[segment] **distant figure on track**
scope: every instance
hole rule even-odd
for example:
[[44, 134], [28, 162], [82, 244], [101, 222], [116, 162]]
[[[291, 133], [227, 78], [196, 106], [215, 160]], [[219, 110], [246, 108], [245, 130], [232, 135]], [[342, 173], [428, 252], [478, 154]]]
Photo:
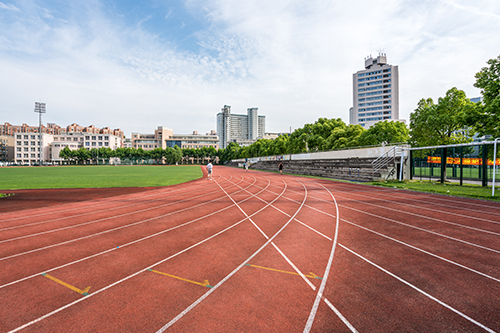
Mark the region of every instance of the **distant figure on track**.
[[283, 171], [283, 165], [281, 161], [278, 167], [280, 174], [281, 175]]
[[209, 162], [206, 167], [208, 174], [207, 180], [212, 180], [212, 172], [213, 166], [211, 162]]
[[248, 171], [249, 163], [250, 162], [245, 162], [245, 167], [246, 171]]

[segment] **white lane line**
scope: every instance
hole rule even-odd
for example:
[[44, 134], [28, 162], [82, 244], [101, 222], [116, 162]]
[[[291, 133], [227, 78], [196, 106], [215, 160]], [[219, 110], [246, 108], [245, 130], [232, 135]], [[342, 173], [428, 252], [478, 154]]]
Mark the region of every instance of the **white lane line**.
[[[313, 324], [315, 315], [319, 306], [319, 301], [321, 300], [326, 280], [323, 285], [323, 289], [318, 292], [316, 299], [305, 327], [304, 332], [309, 332]], [[276, 246], [274, 242], [270, 242], [280, 254], [311, 288], [314, 292], [317, 288], [309, 281], [295, 264]], [[339, 221], [337, 217], [336, 221], [336, 225], [335, 240], [332, 247], [332, 251], [324, 275], [323, 280], [327, 279], [333, 258], [334, 253], [337, 240], [339, 225]], [[323, 298], [325, 302], [338, 316], [352, 332], [358, 332], [343, 315], [325, 298]], [[305, 226], [315, 232], [331, 241], [332, 239], [321, 233], [295, 218], [294, 220]], [[333, 199], [336, 206], [336, 212], [338, 217], [338, 207], [335, 199], [331, 192], [326, 187], [319, 183], [316, 183], [325, 189]], [[290, 215], [273, 205], [270, 206], [274, 208], [283, 214], [290, 217]], [[264, 234], [258, 226], [254, 224], [258, 230], [268, 239], [267, 235]], [[257, 198], [266, 203], [266, 201], [258, 197]], [[241, 211], [246, 214], [240, 207]]]
[[399, 224], [415, 229], [436, 235], [445, 238], [453, 240], [462, 243], [489, 251], [497, 253], [500, 253], [500, 251], [476, 244], [459, 239], [428, 230], [395, 220], [381, 216], [366, 212], [353, 208], [341, 205], [339, 206], [342, 207], [349, 209], [368, 215], [381, 219], [382, 219], [395, 223]]
[[353, 333], [358, 333], [358, 332], [353, 325], [351, 325], [349, 321], [345, 318], [337, 308], [333, 306], [333, 305], [329, 300], [325, 298], [324, 301], [330, 308], [348, 327]]
[[[84, 209], [92, 208], [104, 205], [108, 205], [110, 203], [119, 203], [125, 201], [132, 201], [137, 199], [137, 196], [143, 192], [124, 194], [117, 197], [114, 197], [102, 199], [95, 199], [90, 201], [94, 201], [94, 205], [85, 205], [85, 202], [78, 202], [78, 207], [74, 207], [69, 209], [61, 210], [56, 209], [67, 204], [63, 204], [54, 206], [37, 208], [32, 210], [51, 210], [48, 212], [31, 215], [25, 216], [20, 216], [13, 218], [6, 219], [2, 219], [1, 223], [22, 219], [31, 218], [48, 215], [54, 214], [54, 210], [60, 213], [77, 210]], [[162, 188], [160, 189], [148, 191], [148, 194], [142, 196], [139, 198], [147, 198], [157, 196], [164, 195], [168, 189]], [[21, 211], [9, 212], [5, 214], [17, 215], [21, 212], [25, 213], [29, 213], [29, 210], [25, 210]], [[178, 192], [183, 190], [172, 190]], [[201, 187], [201, 185], [196, 185], [197, 187]]]
[[[481, 232], [500, 236], [500, 233], [489, 231], [484, 229], [476, 228], [465, 225], [447, 221], [430, 217], [423, 215], [408, 212], [391, 208], [384, 206], [373, 204], [353, 199], [344, 196], [342, 197], [348, 199], [351, 201], [370, 205], [387, 210], [392, 210], [398, 212], [432, 220], [442, 223], [448, 224]], [[481, 219], [482, 221], [490, 223], [499, 223], [492, 220]], [[323, 199], [317, 197], [311, 196], [312, 198], [326, 202], [330, 202]], [[350, 207], [343, 205], [338, 205], [341, 207], [350, 208]], [[337, 192], [348, 193], [344, 191], [339, 191]], [[465, 215], [462, 217], [470, 217]]]
[[[307, 333], [311, 330], [317, 310], [319, 306], [320, 301], [323, 296], [323, 294], [329, 274], [333, 260], [336, 247], [338, 239], [339, 225], [339, 215], [338, 206], [335, 198], [331, 192], [323, 185], [319, 184], [320, 185], [329, 192], [335, 204], [336, 208], [335, 234], [330, 255], [328, 262], [320, 287], [319, 287], [315, 301], [310, 313], [309, 317], [303, 332]], [[343, 317], [338, 317], [342, 320]]]
[[394, 238], [367, 228], [357, 224], [349, 221], [345, 219], [341, 219], [341, 221], [345, 222], [362, 229], [375, 234], [393, 241], [428, 255], [444, 261], [482, 276], [493, 280], [500, 283], [500, 279], [491, 276], [478, 271], [471, 268], [458, 263], [435, 254], [422, 249]]
[[[116, 248], [114, 247], [111, 249], [100, 252], [75, 261], [58, 266], [17, 280], [3, 285], [0, 285], [0, 289], [23, 281], [36, 277], [45, 272], [46, 273], [54, 271], [77, 263], [105, 254], [109, 252], [117, 250], [117, 248], [122, 248], [145, 240], [159, 235], [179, 228], [190, 224], [203, 219], [206, 217], [217, 214], [234, 206], [235, 205], [230, 205], [218, 211], [210, 213], [198, 218], [173, 227], [151, 235], [135, 240], [131, 242], [120, 245]], [[240, 202], [243, 202], [250, 199], [252, 197], [248, 197]], [[260, 193], [259, 191], [256, 195]]]
[[[433, 201], [440, 201], [447, 202], [452, 205], [451, 208], [458, 208], [462, 210], [463, 206], [452, 206], [457, 204], [459, 205], [462, 203], [466, 203], [467, 205], [499, 210], [500, 210], [500, 205], [496, 204], [492, 202], [487, 205], [478, 203], [473, 201], [475, 199], [471, 199], [456, 197], [450, 199], [441, 195], [434, 195], [431, 193], [411, 191], [400, 191], [396, 191], [412, 197], [417, 197], [419, 200], [432, 198]], [[376, 192], [395, 193], [394, 189], [372, 186], [352, 184], [348, 185], [355, 186], [363, 186], [365, 189], [364, 191], [366, 192], [366, 188], [376, 189]], [[338, 182], [338, 184], [348, 184]], [[337, 184], [334, 186], [337, 187]]]
[[[138, 275], [177, 256], [186, 252], [195, 247], [200, 245], [217, 236], [227, 231], [240, 224], [247, 219], [245, 218], [217, 233], [195, 244], [168, 257], [145, 268], [107, 286], [95, 291], [83, 298], [77, 300], [42, 316], [10, 331], [7, 333], [12, 333], [17, 332], [21, 330], [45, 319], [74, 305], [79, 303], [92, 297], [112, 287], [117, 285]], [[257, 215], [261, 211], [268, 207], [266, 206], [249, 216]], [[244, 200], [252, 198], [250, 197]], [[211, 290], [215, 288], [215, 287], [209, 290]]]
[[[353, 198], [343, 197], [352, 201], [374, 206], [378, 208], [384, 208], [384, 209], [415, 216], [453, 225], [474, 230], [491, 234], [500, 235], [500, 233], [498, 233], [481, 229], [472, 227], [465, 225], [451, 222], [440, 219], [406, 211], [393, 208], [363, 201], [357, 200], [351, 199]], [[385, 200], [378, 197], [375, 199], [378, 201], [383, 201], [397, 204], [401, 205], [410, 206], [414, 208], [418, 208], [441, 213], [448, 215], [453, 215], [464, 218], [472, 219], [480, 221], [489, 223], [500, 224], [500, 222], [494, 221], [489, 219], [485, 219], [476, 217], [449, 212], [444, 212], [436, 209], [426, 208], [425, 207], [406, 204], [389, 200]], [[367, 198], [373, 198], [371, 197], [359, 194], [349, 193], [349, 194], [356, 196], [359, 196]], [[343, 191], [337, 191], [335, 192], [347, 193]]]
[[[282, 230], [284, 230], [302, 208], [305, 201], [307, 197], [307, 190], [304, 186], [305, 191], [304, 200], [302, 204], [295, 213], [293, 217], [289, 219], [287, 223], [273, 235], [270, 239], [255, 252], [236, 268], [223, 279], [207, 292], [199, 298], [187, 308], [165, 325], [156, 332], [159, 333], [163, 332], [174, 324], [185, 315], [189, 312], [212, 293], [216, 290], [224, 283], [235, 274], [259, 253], [269, 244], [274, 240], [274, 238], [280, 234]], [[254, 213], [250, 216], [255, 215]]]
[[[270, 242], [273, 246], [280, 254], [290, 265], [303, 280], [315, 291], [316, 288], [305, 276], [281, 250], [276, 246], [274, 242]], [[253, 220], [250, 217], [249, 219], [251, 222], [268, 241], [269, 238]], [[235, 203], [243, 214], [248, 217], [247, 213], [235, 202], [231, 196], [226, 193], [231, 200]], [[269, 203], [259, 197], [255, 197], [267, 204], [276, 209], [276, 207], [272, 204], [275, 200]], [[287, 183], [281, 179], [285, 185], [284, 189], [280, 196], [286, 191], [287, 187]], [[287, 216], [290, 217], [290, 215], [278, 210]], [[264, 177], [269, 181], [268, 177]], [[244, 190], [247, 192], [249, 191]]]
[[496, 332], [468, 316], [449, 305], [429, 294], [417, 287], [396, 275], [367, 259], [355, 252], [346, 247], [341, 244], [338, 244], [339, 246], [358, 257], [387, 274], [415, 290], [423, 295], [427, 297], [450, 310], [465, 319], [487, 331], [487, 332], [494, 333]]
[[[480, 245], [449, 236], [418, 227], [408, 224], [391, 219], [378, 215], [370, 213], [343, 205], [338, 206], [349, 209], [368, 215], [381, 219], [383, 219], [395, 223], [399, 224], [415, 229], [428, 233], [452, 240], [458, 242], [489, 251], [497, 253], [500, 253], [500, 251]], [[321, 201], [329, 203], [331, 202], [315, 197], [311, 196], [311, 198]], [[284, 196], [283, 198], [291, 201], [296, 202], [295, 200]], [[306, 205], [307, 207], [321, 212], [321, 211], [313, 207]]]
[[[482, 210], [473, 209], [461, 206], [462, 207], [452, 206], [447, 204], [432, 202], [432, 205], [437, 206], [445, 207], [449, 209], [457, 209], [480, 213], [484, 215], [484, 214], [500, 216], [500, 213], [489, 212]], [[422, 198], [418, 199], [416, 198], [400, 197], [388, 194], [392, 192], [382, 191], [376, 191], [383, 193], [386, 197], [403, 200], [408, 201], [419, 202], [423, 202]], [[418, 206], [419, 208], [426, 209], [434, 211], [438, 211], [442, 213], [451, 214], [460, 216], [464, 216], [462, 215], [447, 211], [431, 209], [424, 206]], [[401, 203], [398, 201], [391, 201], [397, 203]], [[344, 193], [350, 193], [349, 191]], [[496, 223], [500, 223], [500, 222], [493, 222]], [[360, 194], [355, 194], [358, 195]]]
[[[4, 228], [0, 229], [0, 231], [3, 231], [27, 227], [37, 225], [68, 219], [70, 219], [87, 215], [93, 215], [97, 213], [100, 213], [114, 210], [123, 209], [123, 202], [121, 206], [114, 207], [97, 211], [95, 210], [79, 214], [65, 216], [49, 220], [45, 220], [32, 223], [18, 225]], [[134, 206], [156, 202], [162, 201], [162, 198], [154, 198], [154, 199], [138, 202], [130, 203], [125, 207], [129, 208]], [[195, 192], [199, 192], [198, 190], [194, 190], [183, 194], [189, 195], [191, 193]], [[168, 193], [162, 193], [163, 195], [168, 194], [169, 196], [176, 192]], [[25, 216], [25, 219], [30, 219], [34, 216]], [[61, 211], [55, 211], [55, 213], [59, 213]], [[168, 204], [175, 204], [175, 202], [171, 202], [173, 203]], [[141, 199], [145, 199], [142, 196]]]
[[[189, 199], [180, 200], [173, 203], [169, 203], [158, 206], [151, 207], [122, 214], [91, 221], [59, 228], [53, 229], [46, 231], [17, 237], [3, 240], [0, 240], [0, 244], [4, 243], [18, 240], [37, 236], [69, 229], [75, 228], [92, 224], [108, 220], [115, 219], [148, 211], [154, 210], [175, 204], [183, 202], [189, 201], [193, 198], [187, 198]], [[187, 208], [176, 211], [175, 213], [181, 212], [192, 209], [197, 206], [192, 206]], [[199, 206], [220, 200], [222, 198], [218, 198], [209, 202], [207, 202], [197, 205]], [[156, 217], [158, 218], [169, 215], [171, 213], [164, 215]]]
[[[435, 254], [412, 245], [391, 237], [373, 230], [354, 223], [342, 218], [341, 221], [355, 226], [388, 239], [406, 246], [418, 251], [429, 255], [436, 258], [457, 266], [487, 278], [491, 279], [500, 283], [500, 279], [494, 277], [473, 269], [464, 265], [458, 263]], [[318, 210], [319, 212], [332, 217], [336, 216], [328, 213]], [[325, 238], [331, 241], [332, 239], [324, 235], [319, 232], [316, 232], [321, 235]], [[310, 228], [314, 231], [316, 230]]]

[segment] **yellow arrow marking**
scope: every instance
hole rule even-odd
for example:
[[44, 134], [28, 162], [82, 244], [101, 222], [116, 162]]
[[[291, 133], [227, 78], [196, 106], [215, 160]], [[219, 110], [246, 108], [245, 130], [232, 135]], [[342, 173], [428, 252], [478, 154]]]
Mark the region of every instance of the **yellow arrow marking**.
[[[294, 272], [285, 271], [276, 269], [259, 266], [256, 265], [246, 264], [246, 266], [257, 268], [274, 271], [283, 273], [295, 275], [299, 275], [298, 273]], [[303, 276], [308, 277], [314, 279], [322, 279], [322, 278], [318, 276], [311, 272], [310, 271], [309, 275], [305, 275]]]
[[89, 293], [88, 292], [91, 287], [89, 286], [82, 290], [79, 289], [56, 278], [48, 274], [44, 273], [42, 275], [49, 279], [62, 285], [80, 294], [85, 295], [89, 295]]
[[198, 285], [205, 287], [211, 288], [214, 287], [210, 285], [208, 280], [204, 280], [203, 282], [198, 282], [190, 280], [176, 276], [158, 271], [150, 269], [147, 269], [150, 271], [159, 274], [174, 278], [180, 280], [184, 281]]

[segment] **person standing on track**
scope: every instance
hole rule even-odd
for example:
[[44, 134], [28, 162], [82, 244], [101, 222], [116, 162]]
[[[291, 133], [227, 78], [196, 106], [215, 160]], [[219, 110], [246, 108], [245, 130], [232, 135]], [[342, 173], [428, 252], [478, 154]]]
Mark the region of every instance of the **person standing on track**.
[[280, 174], [281, 175], [283, 171], [283, 164], [281, 161], [278, 167]]
[[212, 172], [213, 166], [211, 162], [209, 162], [206, 167], [208, 174], [207, 180], [212, 180]]

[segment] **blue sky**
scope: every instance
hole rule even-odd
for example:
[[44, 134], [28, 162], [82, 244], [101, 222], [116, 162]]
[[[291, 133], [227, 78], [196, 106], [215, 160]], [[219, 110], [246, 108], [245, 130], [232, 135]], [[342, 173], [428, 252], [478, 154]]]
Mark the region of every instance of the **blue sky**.
[[352, 104], [352, 74], [364, 68], [364, 57], [382, 50], [386, 53], [390, 64], [400, 66], [400, 117], [407, 120], [421, 98], [437, 98], [454, 86], [465, 91], [468, 97], [480, 96], [479, 91], [473, 87], [475, 73], [500, 54], [500, 2], [496, 0], [441, 0], [331, 1], [314, 0], [302, 1], [236, 1], [232, 0], [140, 1], [74, 1], [0, 0], [0, 123], [37, 125], [38, 117], [33, 111], [35, 101], [47, 102], [47, 113], [42, 120], [64, 126], [73, 123], [123, 129], [128, 137], [131, 132], [152, 133], [157, 126], [171, 127], [175, 133], [207, 132], [216, 128], [215, 117], [224, 105], [232, 105], [232, 113], [245, 113], [248, 107], [259, 107], [259, 114], [266, 115], [268, 132], [285, 132], [315, 121], [320, 117], [348, 119], [348, 111]]

